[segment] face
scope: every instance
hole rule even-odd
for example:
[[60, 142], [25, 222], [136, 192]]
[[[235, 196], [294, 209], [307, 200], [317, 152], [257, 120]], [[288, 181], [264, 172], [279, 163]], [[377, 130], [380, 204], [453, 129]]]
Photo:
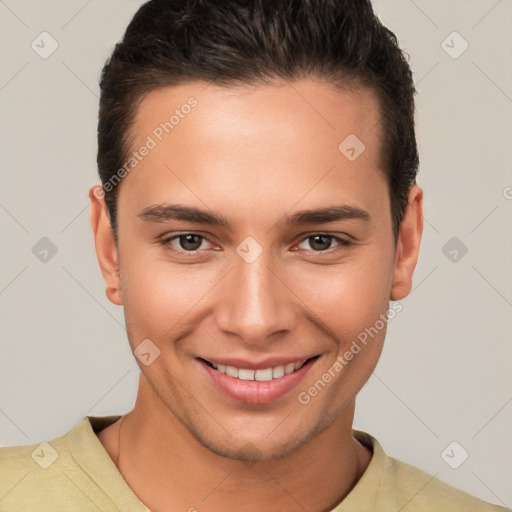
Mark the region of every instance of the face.
[[[108, 297], [123, 306], [132, 350], [145, 341], [151, 364], [138, 363], [158, 399], [198, 441], [216, 453], [235, 458], [276, 458], [286, 455], [342, 418], [376, 365], [385, 335], [385, 322], [390, 300], [405, 297], [416, 258], [406, 233], [396, 248], [393, 238], [388, 186], [380, 165], [380, 130], [377, 101], [371, 91], [341, 92], [325, 84], [303, 79], [291, 85], [227, 88], [199, 83], [163, 88], [147, 95], [140, 105], [133, 128], [133, 150], [149, 147], [121, 182], [118, 199], [118, 245], [112, 252], [119, 265], [120, 283], [106, 268], [105, 257], [99, 257], [105, 274], [114, 286]], [[364, 145], [364, 151], [350, 139], [354, 152], [340, 144], [353, 133]], [[164, 124], [177, 109], [172, 128]]]

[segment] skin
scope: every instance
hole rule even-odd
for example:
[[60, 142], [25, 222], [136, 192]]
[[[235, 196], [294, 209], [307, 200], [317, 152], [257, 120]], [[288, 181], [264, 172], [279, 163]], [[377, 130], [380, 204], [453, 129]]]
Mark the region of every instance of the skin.
[[[119, 448], [119, 420], [97, 435], [132, 490], [152, 511], [197, 509], [212, 511], [229, 510], [261, 511], [301, 510], [320, 511], [332, 509], [350, 492], [369, 464], [372, 454], [351, 435], [356, 396], [376, 366], [385, 336], [384, 328], [306, 405], [299, 403], [297, 393], [308, 390], [349, 348], [353, 340], [390, 308], [389, 300], [401, 300], [410, 293], [423, 228], [422, 190], [413, 185], [396, 246], [393, 239], [388, 184], [380, 167], [381, 143], [378, 103], [372, 90], [340, 91], [322, 82], [305, 79], [292, 83], [224, 88], [197, 82], [150, 92], [140, 104], [132, 131], [137, 149], [168, 115], [194, 95], [199, 104], [121, 182], [118, 200], [119, 245], [115, 244], [106, 208], [96, 186], [90, 189], [91, 219], [97, 254], [110, 302], [123, 306], [131, 350], [148, 337], [160, 349], [160, 356], [147, 366], [137, 359], [141, 372], [135, 408], [124, 416]], [[320, 355], [296, 388], [270, 404], [246, 404], [229, 398], [212, 385], [197, 357], [236, 357], [257, 362], [271, 356], [307, 356]], [[191, 206], [220, 213], [229, 221], [231, 228], [178, 220], [151, 222], [138, 215], [144, 208], [165, 203]], [[337, 204], [355, 206], [369, 213], [369, 220], [356, 218], [302, 225], [286, 225], [285, 217], [302, 210], [323, 208]], [[349, 161], [337, 147], [351, 132], [364, 142], [366, 149], [355, 161]], [[262, 254], [249, 264], [235, 250], [248, 235], [261, 245]], [[177, 239], [165, 245], [162, 238], [190, 232], [207, 238], [199, 239], [192, 254], [186, 240]], [[352, 243], [347, 247], [332, 239], [315, 239], [318, 234], [337, 236]]]

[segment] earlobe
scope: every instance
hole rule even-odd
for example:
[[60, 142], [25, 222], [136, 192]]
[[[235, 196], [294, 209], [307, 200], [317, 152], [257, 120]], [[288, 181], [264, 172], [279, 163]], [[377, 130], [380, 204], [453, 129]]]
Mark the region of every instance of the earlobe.
[[96, 253], [105, 283], [107, 298], [113, 303], [117, 305], [122, 305], [122, 299], [120, 286], [119, 263], [118, 251], [104, 198], [103, 190], [98, 184], [89, 189], [90, 209], [90, 220], [94, 238]]
[[399, 234], [395, 258], [395, 264], [392, 287], [390, 297], [391, 300], [400, 300], [406, 297], [410, 293], [412, 286], [412, 279], [418, 256], [423, 227], [423, 192], [419, 186], [413, 185], [409, 191], [408, 202], [402, 221]]

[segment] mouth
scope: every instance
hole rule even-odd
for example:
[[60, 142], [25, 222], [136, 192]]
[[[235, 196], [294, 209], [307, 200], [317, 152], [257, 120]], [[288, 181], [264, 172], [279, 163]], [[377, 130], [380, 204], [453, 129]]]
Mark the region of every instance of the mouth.
[[260, 368], [247, 368], [248, 362], [237, 367], [232, 364], [222, 364], [199, 357], [197, 359], [213, 382], [216, 388], [233, 399], [250, 404], [267, 404], [281, 398], [293, 389], [304, 377], [321, 355], [316, 355], [312, 357], [283, 364], [259, 364]]
[[276, 366], [263, 369], [251, 369], [214, 363], [205, 359], [199, 358], [208, 366], [219, 372], [240, 380], [251, 381], [260, 381], [258, 382], [269, 381], [281, 378], [298, 370], [308, 362], [319, 357], [320, 356], [314, 356], [314, 357], [300, 361]]

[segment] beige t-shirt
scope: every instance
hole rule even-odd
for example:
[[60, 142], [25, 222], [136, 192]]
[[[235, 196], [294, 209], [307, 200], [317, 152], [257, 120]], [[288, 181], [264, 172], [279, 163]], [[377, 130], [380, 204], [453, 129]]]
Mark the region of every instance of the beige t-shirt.
[[[96, 417], [87, 415], [81, 422], [67, 433], [48, 442], [29, 445], [0, 448], [0, 512], [119, 512], [150, 512], [129, 487], [95, 434], [115, 421], [121, 416]], [[414, 467], [387, 456], [376, 439], [364, 432], [354, 430], [354, 436], [373, 451], [373, 456], [367, 469], [357, 484], [343, 501], [332, 512], [456, 512], [499, 512], [507, 509], [486, 503], [441, 481]]]

